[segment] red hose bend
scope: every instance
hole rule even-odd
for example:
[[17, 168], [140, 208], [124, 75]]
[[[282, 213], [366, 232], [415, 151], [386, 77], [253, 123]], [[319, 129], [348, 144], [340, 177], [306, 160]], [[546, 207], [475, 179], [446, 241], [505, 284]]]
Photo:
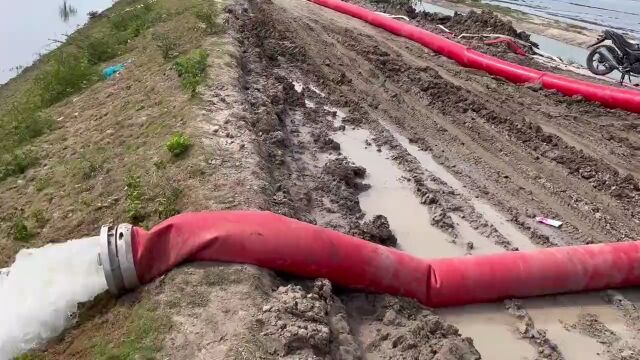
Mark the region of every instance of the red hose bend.
[[501, 77], [515, 83], [540, 83], [543, 88], [550, 90], [555, 90], [567, 96], [579, 95], [590, 101], [597, 102], [606, 107], [623, 109], [631, 112], [640, 113], [640, 92], [632, 90], [597, 84], [541, 71], [515, 64], [475, 51], [455, 42], [425, 30], [392, 18], [377, 14], [364, 8], [338, 0], [309, 0], [315, 3], [347, 15], [360, 19], [394, 34], [416, 42], [466, 67], [482, 70], [492, 75]]
[[[490, 255], [440, 259], [422, 259], [397, 250], [379, 245], [334, 231], [267, 212], [245, 211], [186, 213], [166, 220], [149, 231], [133, 227], [129, 245], [119, 245], [120, 252], [132, 258], [133, 266], [124, 266], [126, 259], [119, 260], [124, 271], [117, 271], [119, 278], [128, 278], [126, 269], [133, 269], [139, 283], [147, 283], [182, 263], [196, 261], [218, 261], [251, 264], [303, 277], [328, 279], [335, 284], [352, 289], [414, 298], [427, 306], [436, 307], [495, 301], [500, 299], [640, 285], [640, 242], [631, 242], [552, 248], [529, 252], [508, 252]], [[128, 289], [125, 282], [124, 288], [111, 289], [114, 294]], [[106, 273], [115, 267], [102, 262]]]

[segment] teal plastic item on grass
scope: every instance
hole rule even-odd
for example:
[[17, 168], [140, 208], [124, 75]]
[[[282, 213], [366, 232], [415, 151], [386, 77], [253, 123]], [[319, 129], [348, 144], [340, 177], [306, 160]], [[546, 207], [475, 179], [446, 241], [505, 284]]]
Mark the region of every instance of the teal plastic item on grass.
[[102, 74], [105, 79], [109, 79], [110, 78], [119, 72], [125, 69], [125, 65], [121, 63], [116, 65], [105, 68], [102, 72]]

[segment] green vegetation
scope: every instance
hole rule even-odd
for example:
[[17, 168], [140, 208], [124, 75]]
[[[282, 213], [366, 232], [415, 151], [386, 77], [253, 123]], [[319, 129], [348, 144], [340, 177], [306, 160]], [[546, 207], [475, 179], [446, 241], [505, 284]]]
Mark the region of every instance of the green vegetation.
[[180, 213], [180, 211], [177, 206], [177, 202], [182, 194], [182, 190], [176, 186], [170, 185], [169, 188], [162, 193], [157, 201], [156, 206], [154, 211], [160, 220], [163, 220]]
[[12, 176], [18, 175], [24, 173], [26, 170], [37, 162], [37, 158], [27, 149], [16, 149], [9, 153], [3, 155], [0, 159], [0, 181]]
[[181, 133], [175, 133], [166, 144], [166, 147], [173, 157], [178, 157], [186, 153], [191, 146], [191, 142], [188, 136]]
[[35, 353], [28, 353], [17, 356], [13, 359], [16, 360], [41, 360], [45, 359], [45, 356], [41, 354]]
[[142, 6], [131, 8], [125, 11], [122, 11], [112, 16], [110, 20], [110, 24], [113, 30], [117, 33], [122, 42], [127, 41], [140, 35], [144, 31], [148, 29], [160, 19], [161, 15], [156, 10], [154, 3], [144, 2]]
[[128, 219], [134, 224], [138, 224], [143, 221], [146, 217], [144, 213], [142, 204], [143, 196], [142, 184], [140, 176], [134, 175], [129, 175], [125, 177], [126, 195], [126, 210]]
[[49, 220], [46, 213], [44, 209], [40, 208], [36, 208], [38, 209], [34, 209], [31, 213], [31, 217], [36, 227], [40, 229], [44, 227], [48, 222]]
[[109, 344], [104, 340], [99, 340], [95, 346], [94, 354], [93, 358], [97, 360], [124, 360], [155, 359], [157, 353], [160, 349], [160, 341], [166, 329], [170, 325], [168, 319], [160, 314], [155, 309], [151, 309], [149, 305], [143, 304], [138, 304], [129, 317], [129, 321], [126, 327], [126, 332], [123, 340], [117, 344]]
[[0, 136], [3, 140], [0, 146], [0, 181], [12, 176], [22, 174], [31, 166], [35, 164], [35, 157], [23, 147], [32, 140], [44, 134], [53, 127], [54, 121], [45, 113], [49, 107], [92, 85], [101, 79], [97, 65], [115, 58], [124, 52], [129, 41], [139, 35], [158, 21], [160, 15], [152, 3], [145, 3], [143, 6], [120, 12], [108, 19], [109, 26], [103, 26], [100, 31], [71, 36], [66, 44], [48, 54], [46, 59], [28, 87], [14, 97], [10, 104], [0, 110]]
[[177, 59], [174, 65], [174, 67], [180, 78], [183, 88], [189, 91], [192, 97], [196, 95], [198, 86], [205, 82], [208, 57], [208, 53], [202, 49], [197, 49], [186, 55], [182, 56]]
[[178, 41], [172, 36], [164, 32], [157, 32], [153, 34], [156, 45], [161, 52], [162, 58], [165, 60], [174, 59], [178, 54], [177, 50], [178, 48]]
[[[141, 7], [147, 0], [119, 0], [110, 8], [94, 16], [87, 24], [62, 40], [57, 49], [43, 55], [0, 89], [0, 214], [0, 234], [0, 267], [8, 266], [21, 247], [40, 247], [53, 240], [93, 231], [108, 219], [114, 223], [129, 222], [148, 226], [185, 210], [228, 207], [228, 195], [209, 191], [215, 187], [208, 174], [213, 173], [198, 137], [201, 103], [190, 99], [180, 83], [193, 93], [205, 84], [208, 60], [233, 59], [231, 46], [225, 37], [207, 35], [215, 29], [210, 24], [222, 24], [219, 18], [210, 18], [217, 10], [205, 12], [196, 19], [193, 9], [203, 4], [204, 0], [159, 0]], [[19, 358], [23, 360], [44, 358], [135, 359], [155, 358], [166, 330], [166, 314], [146, 300], [156, 298], [157, 290], [144, 289], [139, 293], [142, 303], [118, 302], [108, 296], [81, 307], [78, 320], [63, 336]], [[102, 82], [100, 70], [124, 61], [128, 64], [121, 76]], [[190, 135], [175, 141], [170, 150], [185, 157], [177, 162], [165, 147], [172, 136], [180, 131]], [[227, 75], [223, 67], [210, 70]], [[186, 54], [183, 58], [174, 66], [178, 57]]]
[[222, 31], [223, 27], [218, 21], [220, 10], [216, 2], [207, 2], [202, 4], [194, 9], [193, 14], [204, 26], [206, 31], [210, 34], [214, 34], [218, 33]]
[[105, 62], [115, 58], [123, 53], [125, 44], [126, 42], [124, 37], [119, 37], [111, 31], [101, 31], [83, 38], [79, 39], [79, 45], [86, 53], [88, 62], [93, 65]]
[[35, 235], [28, 227], [24, 218], [20, 216], [15, 219], [13, 225], [13, 236], [14, 240], [22, 242], [29, 242]]
[[[100, 171], [102, 166], [100, 156], [101, 153], [97, 150], [93, 150], [89, 151], [84, 151], [80, 153], [80, 158], [70, 161], [67, 167], [68, 173], [81, 182], [94, 178]], [[102, 151], [106, 151], [103, 148]]]
[[79, 52], [70, 50], [65, 50], [54, 53], [48, 67], [34, 78], [34, 85], [37, 90], [42, 107], [46, 108], [91, 85], [99, 80], [99, 73], [96, 67], [90, 64], [87, 57], [83, 54]]

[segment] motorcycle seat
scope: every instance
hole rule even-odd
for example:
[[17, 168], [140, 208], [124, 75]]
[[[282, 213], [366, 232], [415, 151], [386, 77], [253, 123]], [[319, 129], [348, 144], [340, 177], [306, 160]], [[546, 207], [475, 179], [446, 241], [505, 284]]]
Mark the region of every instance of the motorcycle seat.
[[640, 44], [631, 41], [626, 39], [624, 36], [614, 31], [610, 30], [605, 31], [609, 33], [609, 37], [613, 40], [612, 41], [619, 46], [631, 51], [635, 53], [640, 51]]

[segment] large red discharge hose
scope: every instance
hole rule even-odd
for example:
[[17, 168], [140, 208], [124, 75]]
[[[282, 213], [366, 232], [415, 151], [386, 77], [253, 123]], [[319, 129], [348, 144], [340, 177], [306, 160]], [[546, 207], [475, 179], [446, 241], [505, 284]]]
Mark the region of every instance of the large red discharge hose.
[[196, 261], [218, 261], [251, 264], [303, 277], [314, 278], [323, 277], [338, 285], [352, 289], [415, 298], [426, 306], [439, 307], [492, 301], [513, 297], [526, 297], [550, 294], [640, 285], [640, 242], [629, 242], [554, 248], [528, 252], [508, 252], [492, 255], [439, 259], [425, 259], [337, 232], [268, 212], [248, 211], [186, 213], [166, 220], [149, 231], [134, 227], [132, 235], [132, 251], [136, 274], [140, 283], [147, 283], [182, 263]]
[[640, 92], [626, 89], [592, 83], [534, 69], [512, 63], [478, 52], [463, 45], [407, 23], [375, 13], [364, 8], [338, 0], [309, 0], [315, 3], [347, 15], [360, 19], [394, 34], [411, 40], [453, 60], [463, 66], [481, 70], [493, 75], [501, 77], [515, 83], [538, 83], [546, 89], [555, 90], [567, 96], [579, 95], [590, 101], [597, 102], [609, 108], [620, 108], [631, 112], [640, 113]]

